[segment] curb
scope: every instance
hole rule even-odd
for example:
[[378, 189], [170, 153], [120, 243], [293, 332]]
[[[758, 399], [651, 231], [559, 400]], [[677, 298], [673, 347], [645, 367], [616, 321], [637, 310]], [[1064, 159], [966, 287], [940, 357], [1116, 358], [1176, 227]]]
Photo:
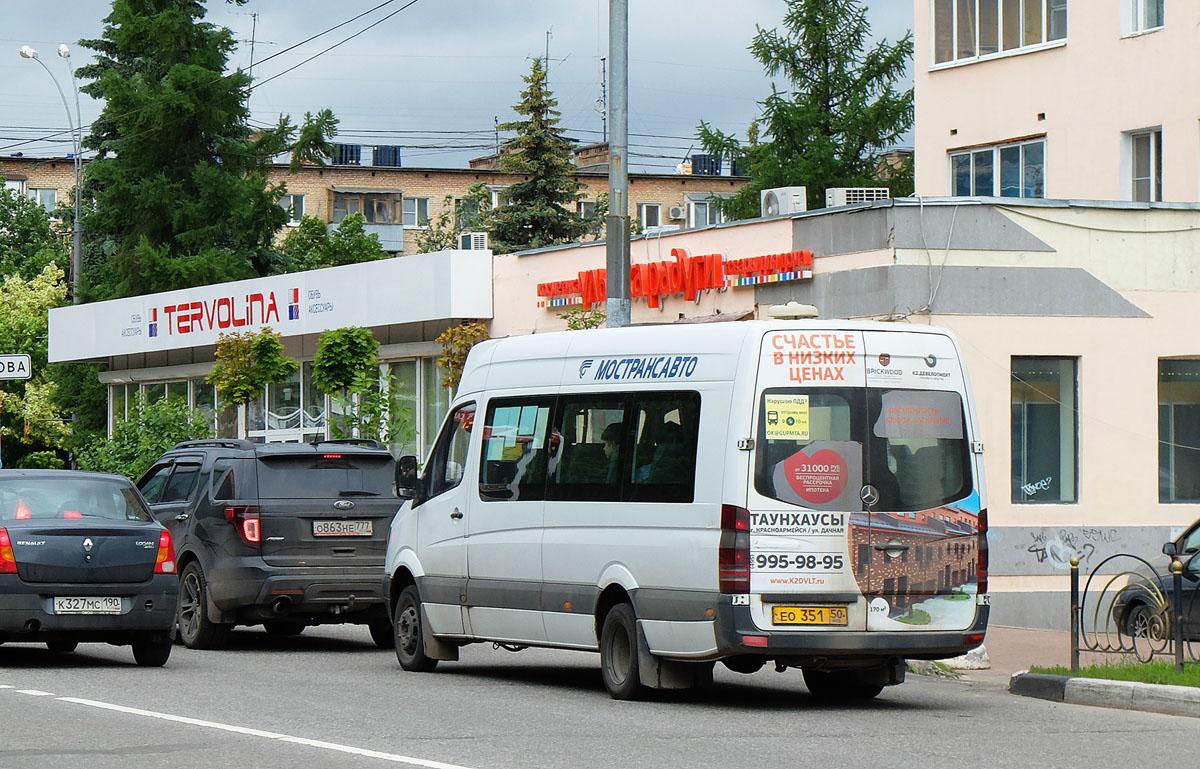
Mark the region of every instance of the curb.
[[1064, 703], [1131, 710], [1200, 718], [1200, 688], [1184, 686], [1162, 685], [1032, 673], [1021, 671], [1012, 675], [1008, 688], [1015, 695], [1039, 698]]

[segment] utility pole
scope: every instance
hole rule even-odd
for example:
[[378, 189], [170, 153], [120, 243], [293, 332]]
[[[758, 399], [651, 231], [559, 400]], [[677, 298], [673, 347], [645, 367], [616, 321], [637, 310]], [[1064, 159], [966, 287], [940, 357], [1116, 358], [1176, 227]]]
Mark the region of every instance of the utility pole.
[[631, 316], [630, 255], [628, 204], [628, 173], [627, 169], [628, 141], [628, 0], [610, 0], [609, 58], [612, 63], [612, 91], [609, 113], [612, 135], [609, 150], [609, 212], [606, 220], [607, 294], [606, 308], [607, 328], [617, 328], [629, 326]]
[[601, 71], [601, 108], [600, 112], [602, 121], [602, 142], [608, 142], [607, 123], [607, 86], [606, 57], [600, 57]]

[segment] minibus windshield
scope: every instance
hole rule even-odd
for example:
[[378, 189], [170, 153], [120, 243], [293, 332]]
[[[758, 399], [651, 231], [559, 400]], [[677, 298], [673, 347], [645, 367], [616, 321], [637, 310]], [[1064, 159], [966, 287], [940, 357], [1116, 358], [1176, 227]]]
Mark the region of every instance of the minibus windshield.
[[767, 388], [760, 399], [754, 484], [760, 495], [805, 507], [835, 510], [863, 510], [860, 492], [867, 483], [875, 488], [879, 500], [870, 508], [876, 512], [905, 512], [927, 510], [960, 500], [972, 494], [973, 484], [962, 400], [956, 391], [866, 388]]

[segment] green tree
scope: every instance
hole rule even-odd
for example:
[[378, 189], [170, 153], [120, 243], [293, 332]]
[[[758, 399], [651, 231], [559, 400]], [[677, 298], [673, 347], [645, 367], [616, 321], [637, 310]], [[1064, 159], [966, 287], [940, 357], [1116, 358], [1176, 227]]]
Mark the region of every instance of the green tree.
[[[0, 192], [0, 277], [17, 274], [26, 281], [31, 281], [42, 272], [47, 265], [54, 263], [65, 273], [69, 270], [70, 260], [65, 233], [55, 230], [47, 213], [37, 202], [8, 188], [2, 188]], [[0, 181], [4, 177], [0, 171]]]
[[328, 110], [308, 115], [298, 130], [285, 115], [270, 130], [252, 128], [247, 101], [252, 78], [242, 71], [224, 71], [236, 42], [231, 31], [202, 21], [206, 8], [196, 0], [114, 0], [101, 39], [80, 41], [96, 52], [96, 62], [77, 71], [85, 83], [81, 90], [105, 104], [83, 144], [98, 153], [88, 165], [83, 194], [91, 197], [84, 220], [85, 258], [82, 294], [89, 299], [106, 299], [271, 274], [275, 267], [274, 234], [285, 224], [286, 214], [278, 204], [285, 186], [269, 184], [267, 174], [273, 157], [291, 150], [294, 164], [316, 160], [329, 153], [337, 121]]
[[245, 405], [262, 393], [267, 385], [284, 381], [299, 369], [298, 360], [285, 355], [280, 335], [264, 325], [259, 332], [227, 333], [219, 336], [215, 354], [216, 363], [205, 381], [214, 385], [220, 396], [227, 402], [232, 404]]
[[365, 231], [363, 214], [355, 213], [344, 218], [332, 232], [326, 223], [314, 217], [303, 216], [300, 225], [288, 233], [278, 248], [281, 256], [280, 271], [309, 270], [377, 260], [389, 256], [382, 248], [378, 235]]
[[446, 373], [443, 378], [443, 386], [452, 390], [458, 386], [468, 354], [473, 346], [489, 338], [487, 325], [480, 321], [466, 321], [457, 326], [452, 326], [439, 335], [436, 340], [442, 347], [442, 353], [437, 359], [437, 364], [445, 369]]
[[416, 434], [411, 405], [406, 402], [394, 375], [390, 373], [381, 376], [377, 367], [373, 371], [364, 369], [357, 371], [346, 389], [330, 396], [334, 406], [329, 423], [332, 438], [363, 438], [376, 440], [388, 446], [410, 451], [414, 449], [413, 442]]
[[[749, 48], [771, 77], [782, 76], [789, 85], [781, 92], [774, 83], [746, 145], [702, 121], [697, 134], [707, 153], [738, 159], [747, 165], [751, 182], [731, 198], [713, 200], [730, 218], [752, 218], [760, 215], [760, 190], [779, 186], [806, 185], [809, 209], [824, 207], [824, 189], [836, 186], [875, 186], [880, 182], [877, 169], [878, 153], [894, 144], [913, 123], [913, 90], [897, 91], [896, 82], [903, 77], [914, 50], [910, 32], [894, 45], [884, 40], [867, 50], [870, 29], [862, 0], [787, 0], [783, 31], [759, 29]], [[766, 137], [757, 137], [760, 125]]]
[[349, 327], [327, 331], [321, 334], [315, 354], [312, 379], [315, 386], [324, 392], [332, 393], [349, 387], [360, 373], [378, 377], [378, 343], [367, 328]]
[[445, 195], [441, 212], [429, 222], [427, 228], [417, 232], [416, 242], [419, 253], [428, 253], [457, 248], [459, 235], [464, 232], [487, 230], [487, 224], [484, 220], [490, 208], [491, 192], [483, 182], [478, 182], [471, 186], [463, 198], [456, 201], [453, 195]]
[[[70, 431], [53, 399], [55, 384], [47, 375], [48, 310], [65, 304], [67, 289], [62, 269], [52, 261], [33, 280], [26, 280], [16, 271], [0, 280], [0, 343], [0, 352], [30, 355], [32, 377], [27, 380], [5, 381], [0, 389], [0, 440], [7, 438], [9, 448], [7, 464], [18, 454], [62, 446]], [[17, 443], [22, 445], [19, 451], [13, 452]]]
[[122, 474], [135, 481], [144, 474], [161, 454], [181, 441], [210, 437], [210, 430], [207, 419], [202, 412], [189, 410], [185, 402], [174, 399], [164, 399], [148, 405], [136, 393], [131, 399], [127, 418], [115, 420], [111, 438], [98, 437], [78, 453], [78, 462], [81, 469]]
[[512, 151], [501, 156], [501, 169], [508, 173], [526, 176], [525, 180], [509, 186], [505, 191], [505, 202], [490, 211], [486, 217], [492, 249], [500, 253], [548, 246], [578, 240], [588, 231], [589, 223], [577, 215], [573, 207], [581, 198], [581, 185], [573, 176], [571, 143], [556, 132], [560, 114], [548, 85], [542, 59], [534, 59], [530, 75], [523, 78], [528, 87], [522, 93], [522, 101], [513, 109], [525, 119], [500, 124], [499, 130], [516, 131], [516, 136], [506, 147]]

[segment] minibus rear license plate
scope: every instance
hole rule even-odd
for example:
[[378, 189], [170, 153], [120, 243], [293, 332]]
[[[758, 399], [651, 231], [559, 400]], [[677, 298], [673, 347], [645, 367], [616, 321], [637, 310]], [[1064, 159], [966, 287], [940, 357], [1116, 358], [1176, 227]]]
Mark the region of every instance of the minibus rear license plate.
[[848, 624], [847, 611], [846, 607], [832, 607], [772, 606], [772, 622], [776, 625], [831, 625], [844, 626]]

